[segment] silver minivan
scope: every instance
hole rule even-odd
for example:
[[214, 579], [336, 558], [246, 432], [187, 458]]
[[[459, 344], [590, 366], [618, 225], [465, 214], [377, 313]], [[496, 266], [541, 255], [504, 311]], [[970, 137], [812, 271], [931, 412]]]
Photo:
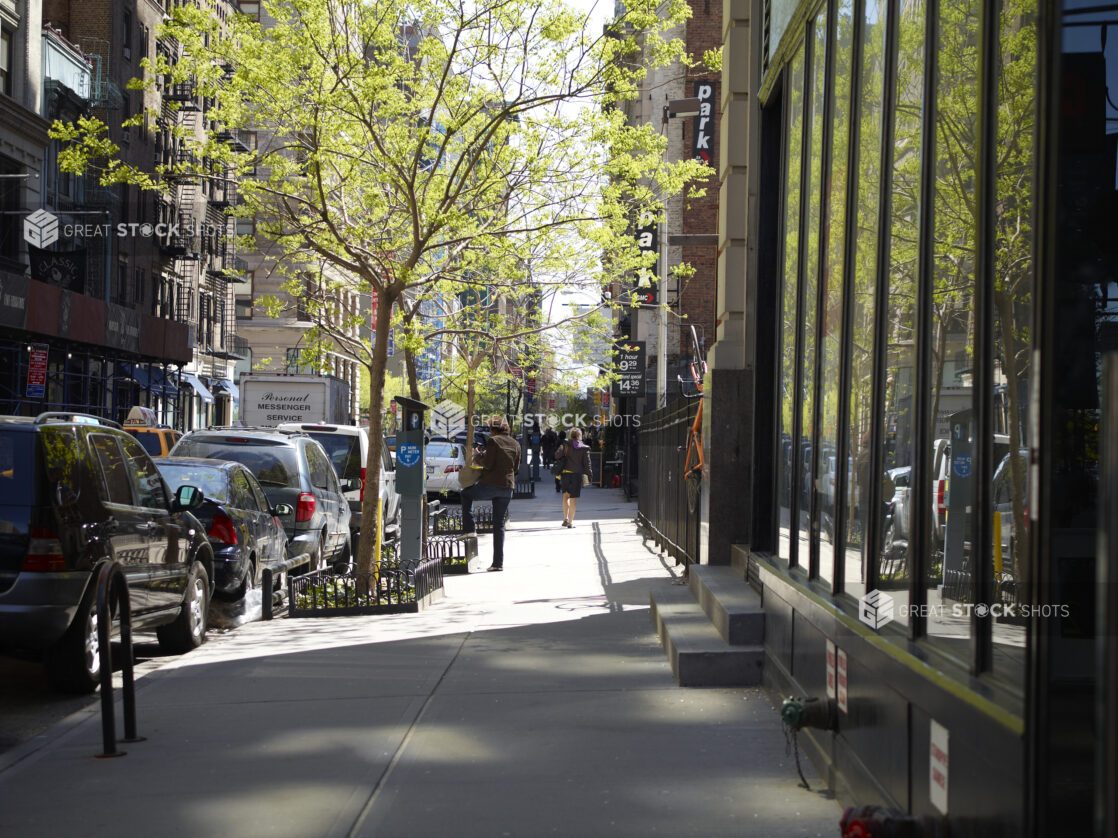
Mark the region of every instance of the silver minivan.
[[[361, 506], [364, 494], [370, 440], [367, 428], [353, 425], [342, 425], [323, 423], [283, 423], [276, 430], [306, 434], [319, 442], [326, 451], [350, 508], [352, 542], [356, 550], [362, 526]], [[400, 497], [396, 490], [395, 464], [390, 455], [387, 444], [381, 444], [381, 465], [379, 486], [385, 532], [399, 527]]]

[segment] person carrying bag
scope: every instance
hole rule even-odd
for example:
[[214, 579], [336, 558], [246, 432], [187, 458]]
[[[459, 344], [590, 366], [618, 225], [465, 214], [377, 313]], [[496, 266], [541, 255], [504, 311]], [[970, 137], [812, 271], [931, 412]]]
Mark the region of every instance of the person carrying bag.
[[563, 495], [563, 511], [564, 517], [562, 526], [572, 528], [577, 505], [577, 500], [580, 496], [583, 485], [589, 482], [591, 467], [588, 447], [581, 442], [581, 430], [574, 428], [570, 434], [569, 441], [564, 443], [556, 455], [556, 465], [552, 470], [559, 469], [558, 477]]
[[481, 459], [479, 472], [476, 482], [461, 492], [463, 529], [466, 534], [477, 533], [472, 512], [473, 503], [480, 500], [491, 500], [493, 513], [493, 561], [488, 571], [503, 571], [505, 525], [515, 484], [515, 476], [520, 463], [521, 451], [520, 445], [510, 436], [508, 421], [502, 416], [495, 416], [490, 419], [489, 426], [491, 435]]

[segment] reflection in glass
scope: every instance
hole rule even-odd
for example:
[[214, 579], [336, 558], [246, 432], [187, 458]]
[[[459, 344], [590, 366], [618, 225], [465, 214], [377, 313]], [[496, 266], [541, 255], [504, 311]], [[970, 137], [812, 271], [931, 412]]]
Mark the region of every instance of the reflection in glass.
[[778, 455], [778, 555], [787, 561], [791, 556], [791, 513], [794, 488], [797, 482], [794, 478], [796, 465], [794, 421], [796, 400], [795, 393], [796, 326], [798, 319], [796, 290], [797, 286], [799, 243], [800, 183], [803, 123], [804, 56], [802, 47], [789, 65], [787, 87], [787, 108], [784, 207], [784, 265], [781, 298], [780, 412], [779, 419], [781, 449]]
[[966, 609], [954, 609], [954, 604], [974, 602], [974, 570], [978, 559], [974, 546], [974, 500], [975, 496], [973, 387], [977, 193], [975, 175], [977, 167], [978, 39], [981, 6], [976, 0], [941, 0], [938, 33], [938, 75], [933, 233], [933, 265], [931, 311], [930, 404], [934, 459], [941, 463], [941, 471], [934, 471], [936, 514], [929, 547], [930, 560], [925, 581], [930, 612], [926, 630], [962, 660], [969, 660], [971, 621]]
[[[920, 223], [920, 179], [923, 82], [924, 24], [925, 6], [917, 0], [903, 5], [900, 17], [895, 100], [896, 108], [889, 237], [890, 253], [887, 282], [886, 360], [883, 439], [885, 468], [890, 469], [911, 466], [914, 460], [913, 417], [916, 296], [918, 285], [918, 234]], [[911, 573], [913, 544], [909, 543], [881, 558], [878, 588], [892, 589], [896, 606], [896, 620], [907, 624], [908, 582]], [[892, 497], [892, 493], [886, 483], [882, 498]]]
[[[1031, 16], [1024, 13], [1021, 3], [1009, 0], [1002, 10], [995, 169], [996, 185], [994, 266], [995, 390], [993, 397], [995, 442], [995, 468], [991, 493], [993, 507], [993, 537], [992, 584], [988, 586], [998, 602], [1019, 601], [1019, 581], [1027, 578], [1029, 548], [1028, 501], [1028, 447], [1032, 441], [1027, 419], [1030, 384], [1030, 328], [1033, 316], [1033, 153], [1035, 130], [1034, 79], [1036, 58], [1036, 28]], [[1002, 618], [992, 621], [992, 666], [995, 673], [1019, 687], [1024, 685], [1026, 631], [1022, 621]]]
[[820, 351], [820, 452], [817, 466], [820, 477], [819, 505], [820, 516], [819, 576], [829, 581], [834, 580], [836, 495], [841, 464], [851, 462], [839, 456], [837, 445], [839, 418], [839, 392], [843, 339], [842, 328], [844, 238], [846, 216], [847, 158], [850, 129], [849, 117], [853, 28], [853, 0], [840, 0], [836, 10], [836, 29], [834, 61], [829, 190], [823, 249], [823, 309], [820, 315], [822, 331]]
[[851, 341], [851, 368], [848, 443], [848, 459], [852, 466], [846, 494], [845, 559], [844, 590], [856, 597], [864, 595], [867, 572], [866, 540], [869, 524], [868, 488], [871, 480], [871, 437], [873, 402], [873, 363], [874, 355], [878, 251], [878, 214], [880, 202], [886, 24], [887, 3], [883, 0], [865, 0], [863, 61], [861, 80], [861, 97], [857, 123], [859, 143], [856, 221], [857, 225], [852, 282], [853, 310]]
[[807, 566], [811, 542], [810, 516], [813, 484], [816, 474], [812, 447], [815, 440], [815, 378], [817, 359], [817, 344], [815, 328], [817, 323], [819, 276], [819, 241], [822, 207], [822, 155], [824, 138], [826, 45], [826, 5], [817, 15], [812, 31], [813, 47], [811, 66], [810, 123], [810, 145], [807, 172], [803, 195], [807, 210], [807, 228], [804, 239], [806, 246], [804, 259], [801, 327], [803, 331], [803, 341], [800, 402], [802, 406], [802, 428], [799, 464], [798, 564]]

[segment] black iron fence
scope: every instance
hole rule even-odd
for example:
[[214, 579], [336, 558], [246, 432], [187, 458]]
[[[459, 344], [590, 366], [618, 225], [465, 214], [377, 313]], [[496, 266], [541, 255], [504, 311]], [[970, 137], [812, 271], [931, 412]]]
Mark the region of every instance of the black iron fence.
[[704, 487], [699, 479], [684, 480], [682, 476], [690, 429], [700, 403], [698, 399], [681, 399], [642, 417], [639, 446], [640, 491], [638, 497], [638, 522], [650, 531], [656, 544], [682, 564], [696, 563], [699, 558], [699, 496]]

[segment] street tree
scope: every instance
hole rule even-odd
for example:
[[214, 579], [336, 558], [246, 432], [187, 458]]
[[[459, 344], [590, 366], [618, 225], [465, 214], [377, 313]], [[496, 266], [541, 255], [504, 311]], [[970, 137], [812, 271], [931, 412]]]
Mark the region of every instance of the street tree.
[[[263, 141], [247, 152], [212, 135], [201, 139], [183, 132], [174, 140], [192, 152], [173, 166], [142, 171], [125, 166], [97, 119], [53, 127], [52, 134], [67, 145], [59, 164], [70, 173], [100, 166], [102, 183], [128, 182], [165, 193], [184, 178], [237, 178], [243, 198], [235, 215], [255, 218], [257, 237], [268, 241], [289, 292], [311, 306], [336, 307], [343, 289], [376, 301], [371, 338], [353, 337], [353, 326], [369, 323], [369, 311], [338, 311], [343, 328], [336, 329], [322, 316], [317, 336], [358, 360], [368, 371], [371, 438], [363, 517], [376, 519], [382, 396], [390, 328], [403, 300], [450, 299], [465, 273], [481, 266], [502, 272], [523, 259], [527, 248], [574, 232], [586, 250], [611, 256], [587, 268], [601, 285], [643, 263], [628, 222], [706, 171], [692, 160], [670, 166], [662, 161], [663, 140], [651, 125], [629, 127], [612, 103], [633, 95], [649, 67], [686, 59], [681, 42], [663, 35], [690, 15], [685, 0], [633, 0], [604, 31], [595, 31], [589, 17], [553, 0], [483, 0], [475, 3], [414, 0], [264, 0], [262, 23], [241, 14], [224, 21], [193, 5], [177, 6], [158, 34], [173, 50], [146, 60], [144, 85], [189, 83], [211, 105], [206, 117], [225, 131], [256, 130]], [[373, 539], [361, 539], [357, 570], [369, 571], [375, 562]], [[318, 281], [304, 281], [309, 268]]]

